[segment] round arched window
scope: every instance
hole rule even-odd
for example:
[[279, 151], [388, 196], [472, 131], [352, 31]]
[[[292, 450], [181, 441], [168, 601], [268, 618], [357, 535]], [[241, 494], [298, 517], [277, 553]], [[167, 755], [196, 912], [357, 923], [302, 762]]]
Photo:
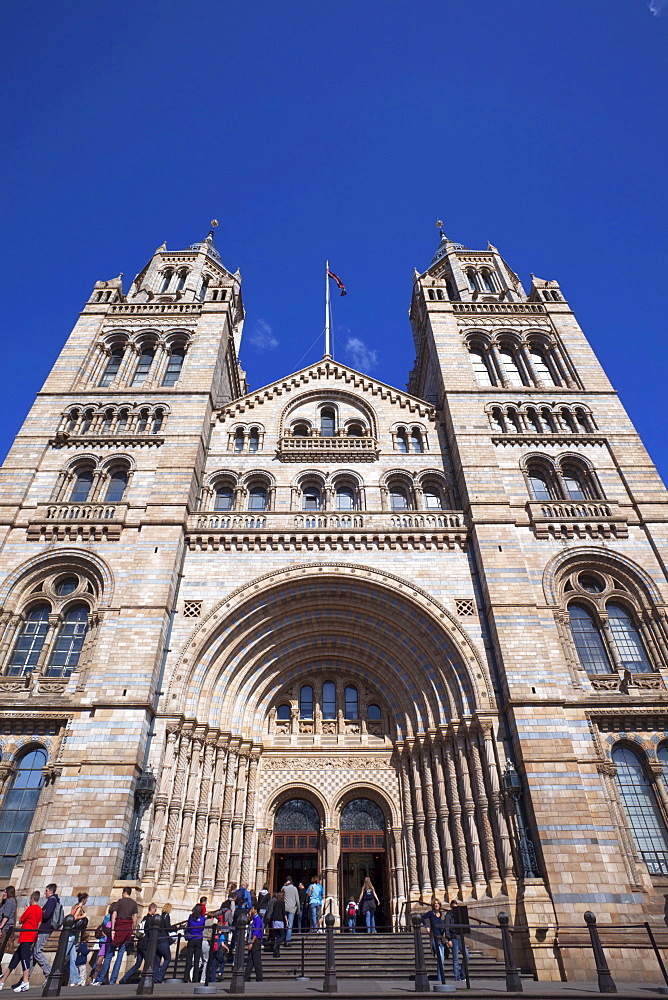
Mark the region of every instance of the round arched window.
[[278, 809], [275, 815], [274, 826], [274, 831], [320, 831], [320, 820], [316, 808], [307, 800], [296, 798], [284, 802]]
[[364, 798], [351, 800], [344, 808], [341, 813], [340, 826], [341, 830], [383, 830], [385, 826], [385, 818], [379, 806], [371, 800]]

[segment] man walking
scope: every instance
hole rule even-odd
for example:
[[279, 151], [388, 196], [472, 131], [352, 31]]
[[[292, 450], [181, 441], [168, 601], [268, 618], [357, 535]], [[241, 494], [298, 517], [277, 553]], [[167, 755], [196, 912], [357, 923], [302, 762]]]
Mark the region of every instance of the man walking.
[[38, 903], [40, 895], [36, 890], [30, 897], [30, 904], [18, 920], [21, 926], [17, 947], [4, 974], [0, 979], [0, 989], [2, 989], [7, 978], [20, 961], [23, 972], [22, 980], [12, 989], [15, 993], [29, 990], [29, 979], [32, 963], [32, 952], [42, 918], [43, 912]]
[[[261, 950], [261, 945], [263, 934], [263, 922], [255, 906], [251, 906], [249, 914], [250, 922], [250, 938], [247, 947], [247, 957], [244, 974], [244, 981], [250, 981], [252, 968], [255, 968], [256, 981], [262, 981], [263, 977]], [[243, 943], [239, 940], [236, 947], [241, 947]]]
[[112, 956], [116, 953], [116, 958], [110, 978], [110, 984], [114, 985], [117, 981], [119, 971], [128, 943], [131, 939], [137, 923], [138, 915], [137, 903], [131, 898], [132, 887], [126, 885], [122, 892], [122, 897], [113, 906], [111, 912], [111, 921], [109, 931], [109, 938], [102, 967], [98, 975], [91, 985], [97, 986], [103, 983], [111, 963]]
[[46, 901], [42, 909], [42, 917], [33, 951], [33, 962], [40, 966], [46, 979], [51, 971], [51, 965], [46, 958], [43, 949], [53, 930], [59, 929], [63, 922], [63, 909], [57, 894], [57, 887], [56, 883], [50, 883], [45, 890]]
[[300, 910], [300, 903], [299, 892], [293, 883], [292, 878], [288, 875], [282, 888], [284, 895], [284, 900], [287, 922], [287, 928], [285, 940], [285, 947], [290, 947], [294, 922]]

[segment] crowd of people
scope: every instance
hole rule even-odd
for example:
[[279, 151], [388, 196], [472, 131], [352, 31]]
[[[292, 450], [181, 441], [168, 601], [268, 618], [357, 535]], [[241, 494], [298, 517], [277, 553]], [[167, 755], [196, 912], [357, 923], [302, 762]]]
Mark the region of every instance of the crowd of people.
[[[184, 982], [203, 982], [208, 971], [211, 981], [221, 981], [238, 945], [246, 950], [243, 976], [248, 982], [254, 970], [257, 981], [263, 979], [262, 958], [263, 946], [279, 958], [282, 947], [291, 948], [294, 933], [322, 933], [324, 888], [315, 875], [307, 886], [288, 877], [280, 890], [271, 893], [266, 883], [258, 893], [251, 893], [246, 881], [228, 886], [227, 898], [217, 910], [207, 909], [208, 897], [201, 897], [185, 921], [171, 923], [171, 904], [150, 904], [142, 921], [130, 886], [123, 888], [121, 898], [112, 903], [98, 927], [91, 933], [86, 908], [89, 894], [80, 891], [69, 915], [65, 962], [70, 986], [117, 984], [125, 954], [134, 948], [135, 960], [119, 981], [126, 984], [145, 968], [150, 930], [157, 926], [153, 974], [155, 983], [162, 983], [173, 960], [172, 948], [175, 941], [185, 941]], [[15, 888], [7, 885], [0, 904], [0, 972], [6, 949], [18, 928], [17, 944], [5, 972], [0, 977], [0, 990], [19, 964], [23, 975], [13, 989], [15, 993], [27, 990], [32, 969], [38, 964], [47, 978], [52, 968], [43, 950], [52, 934], [62, 928], [66, 916], [54, 882], [45, 888], [43, 906], [38, 891], [33, 892], [28, 906], [19, 916]], [[450, 910], [443, 914], [440, 900], [433, 898], [431, 909], [423, 915], [423, 923], [429, 931], [441, 978], [443, 982], [446, 953], [452, 951], [454, 979], [461, 979], [462, 938], [457, 930], [457, 901], [452, 901]], [[367, 933], [376, 933], [375, 913], [380, 901], [371, 881], [367, 876], [357, 899], [352, 895], [345, 906], [345, 919], [349, 932], [357, 932], [358, 915], [363, 915]], [[238, 933], [242, 916], [245, 935]]]

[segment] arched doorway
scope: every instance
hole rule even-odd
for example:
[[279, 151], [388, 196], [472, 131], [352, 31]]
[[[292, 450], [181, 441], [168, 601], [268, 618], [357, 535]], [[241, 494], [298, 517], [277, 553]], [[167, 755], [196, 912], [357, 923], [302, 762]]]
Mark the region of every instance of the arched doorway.
[[[358, 900], [364, 880], [368, 876], [371, 880], [380, 901], [380, 907], [376, 913], [376, 922], [378, 929], [390, 929], [390, 902], [391, 890], [388, 877], [386, 847], [386, 819], [380, 806], [371, 799], [362, 797], [349, 800], [340, 813], [340, 912], [345, 913], [346, 905], [351, 898]], [[365, 919], [360, 913], [358, 917], [358, 929], [364, 929]]]
[[311, 802], [303, 798], [291, 798], [281, 804], [276, 811], [274, 821], [272, 863], [270, 877], [270, 889], [275, 890], [280, 889], [287, 877], [291, 877], [296, 887], [301, 880], [306, 887], [312, 876], [319, 874], [320, 829], [321, 825], [318, 811]]

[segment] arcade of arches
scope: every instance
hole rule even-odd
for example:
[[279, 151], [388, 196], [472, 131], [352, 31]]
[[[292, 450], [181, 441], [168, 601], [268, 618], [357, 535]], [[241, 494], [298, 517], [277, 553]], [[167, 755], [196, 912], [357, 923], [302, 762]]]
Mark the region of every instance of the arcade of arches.
[[382, 922], [396, 923], [407, 898], [429, 900], [432, 894], [480, 900], [515, 890], [512, 817], [500, 789], [500, 760], [505, 759], [489, 697], [489, 678], [458, 623], [422, 591], [385, 574], [346, 571], [340, 566], [280, 573], [249, 594], [245, 590], [202, 623], [173, 678], [170, 692], [185, 712], [166, 719], [152, 820], [144, 884], [170, 888], [171, 899], [189, 898], [195, 889], [218, 897], [232, 880], [277, 886], [288, 873], [299, 881], [318, 873], [325, 885], [325, 905], [338, 915], [345, 899], [358, 894], [364, 876], [369, 873], [381, 898]]

